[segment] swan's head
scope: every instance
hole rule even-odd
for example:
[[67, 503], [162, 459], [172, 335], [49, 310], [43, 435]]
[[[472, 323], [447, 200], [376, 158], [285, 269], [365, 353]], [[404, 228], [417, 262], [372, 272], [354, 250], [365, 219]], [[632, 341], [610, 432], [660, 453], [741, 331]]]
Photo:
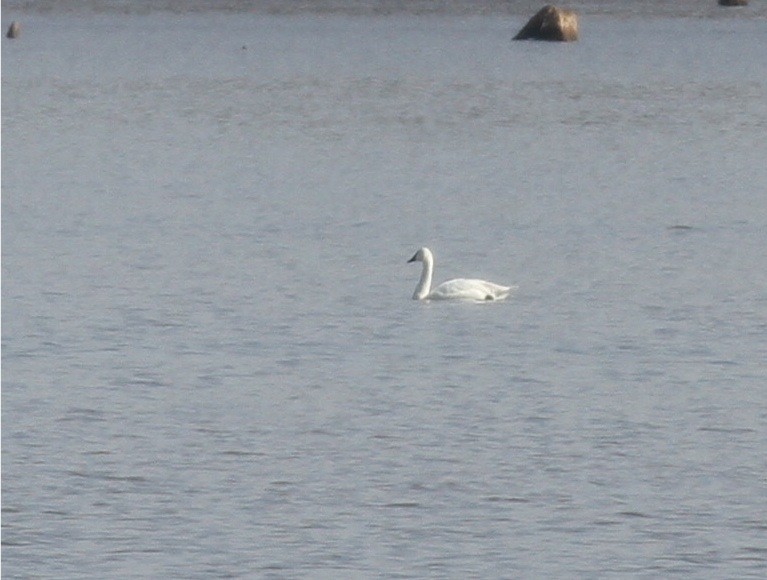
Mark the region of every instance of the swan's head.
[[408, 262], [409, 263], [418, 261], [425, 262], [432, 260], [432, 255], [429, 249], [425, 247], [423, 247], [418, 250]]

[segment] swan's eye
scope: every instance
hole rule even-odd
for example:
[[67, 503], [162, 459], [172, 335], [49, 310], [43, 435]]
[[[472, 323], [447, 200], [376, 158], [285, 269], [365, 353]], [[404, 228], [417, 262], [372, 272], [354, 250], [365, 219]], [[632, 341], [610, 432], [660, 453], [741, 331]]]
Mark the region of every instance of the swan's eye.
[[488, 294], [487, 296], [486, 294], [485, 300], [493, 300], [494, 298], [493, 296]]

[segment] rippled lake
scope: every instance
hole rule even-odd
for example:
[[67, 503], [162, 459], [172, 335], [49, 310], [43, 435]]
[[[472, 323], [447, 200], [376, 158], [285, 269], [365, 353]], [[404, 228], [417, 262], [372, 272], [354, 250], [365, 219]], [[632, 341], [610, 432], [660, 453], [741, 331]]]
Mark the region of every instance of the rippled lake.
[[[195, 10], [120, 9], [120, 2], [75, 3], [68, 9], [10, 1], [3, 4], [3, 27], [19, 19], [23, 35], [2, 42], [2, 551], [4, 578], [427, 578], [763, 578], [767, 573], [767, 46], [766, 8], [754, 0], [744, 9], [637, 10], [636, 3], [581, 2], [581, 41], [555, 44], [510, 41], [538, 4], [490, 10], [276, 10], [194, 4]], [[436, 282], [461, 275], [519, 285], [509, 301], [488, 304], [420, 303], [410, 299], [421, 270], [405, 261], [424, 244], [436, 254]]]

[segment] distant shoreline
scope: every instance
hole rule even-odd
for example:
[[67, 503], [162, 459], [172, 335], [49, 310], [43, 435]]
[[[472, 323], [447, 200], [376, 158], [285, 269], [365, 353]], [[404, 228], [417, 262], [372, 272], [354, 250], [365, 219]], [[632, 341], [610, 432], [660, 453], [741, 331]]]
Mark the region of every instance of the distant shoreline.
[[676, 0], [563, 0], [559, 3], [548, 0], [66, 0], [2, 0], [4, 16], [11, 17], [11, 13], [116, 14], [148, 14], [154, 12], [180, 13], [247, 13], [281, 15], [304, 14], [334, 14], [356, 16], [408, 15], [479, 16], [505, 15], [530, 16], [548, 2], [571, 9], [582, 15], [595, 14], [618, 16], [671, 17], [702, 17], [714, 15], [734, 15], [739, 10], [749, 10], [748, 14], [767, 18], [767, 2], [752, 2], [750, 7], [742, 9], [724, 9], [718, 6], [716, 0], [703, 0], [693, 3], [680, 3]]
[[3, 11], [15, 10], [28, 12], [97, 13], [139, 14], [151, 12], [195, 13], [204, 12], [260, 13], [265, 14], [333, 14], [366, 15], [411, 14], [479, 15], [525, 13], [538, 3], [495, 0], [251, 0], [70, 0], [63, 2], [55, 0], [3, 0]]

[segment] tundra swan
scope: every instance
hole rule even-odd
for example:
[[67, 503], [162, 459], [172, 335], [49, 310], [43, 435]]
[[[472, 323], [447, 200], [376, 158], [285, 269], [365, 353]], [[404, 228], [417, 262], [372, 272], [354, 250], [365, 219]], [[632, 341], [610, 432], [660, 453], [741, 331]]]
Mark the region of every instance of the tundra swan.
[[479, 301], [501, 300], [506, 298], [513, 287], [504, 286], [483, 280], [475, 279], [454, 279], [447, 281], [431, 290], [431, 286], [434, 264], [434, 258], [429, 248], [423, 247], [418, 250], [407, 263], [419, 261], [423, 263], [422, 273], [420, 279], [413, 295], [414, 300], [436, 300], [457, 299]]

